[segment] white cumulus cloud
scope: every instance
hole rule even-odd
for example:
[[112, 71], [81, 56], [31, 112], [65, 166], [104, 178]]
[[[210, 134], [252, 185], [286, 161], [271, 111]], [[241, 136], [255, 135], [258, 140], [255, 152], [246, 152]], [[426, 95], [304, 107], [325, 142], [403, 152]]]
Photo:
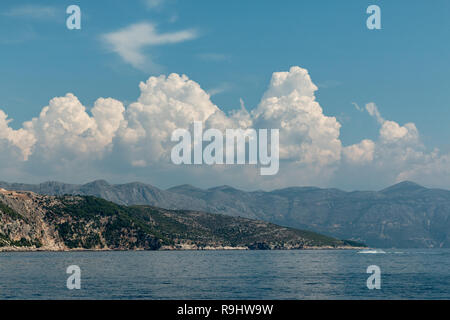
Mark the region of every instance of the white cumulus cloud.
[[56, 159], [90, 158], [91, 157], [97, 158], [101, 156], [107, 147], [110, 146], [123, 118], [124, 107], [122, 103], [116, 100], [110, 98], [106, 99], [101, 98], [96, 101], [92, 112], [93, 116], [89, 115], [86, 110], [77, 97], [70, 93], [65, 96], [53, 98], [47, 106], [43, 108], [39, 116], [24, 124], [25, 130], [35, 138], [36, 142], [34, 146], [34, 155], [39, 158]]
[[141, 94], [137, 102], [130, 104], [126, 112], [127, 126], [121, 130], [120, 137], [121, 143], [130, 148], [130, 157], [135, 164], [152, 163], [156, 161], [170, 161], [169, 155], [172, 144], [170, 140], [171, 133], [178, 128], [189, 129], [194, 121], [205, 121], [216, 112], [221, 112], [219, 108], [211, 102], [210, 97], [197, 83], [191, 80], [185, 75], [172, 74], [168, 76], [150, 77], [146, 82], [139, 85]]
[[364, 176], [371, 172], [372, 178], [382, 180], [385, 185], [396, 182], [406, 180], [413, 180], [417, 182], [432, 185], [443, 185], [443, 181], [450, 181], [450, 171], [444, 167], [448, 163], [449, 155], [443, 154], [437, 149], [428, 152], [426, 146], [422, 143], [418, 129], [414, 123], [407, 123], [403, 125], [391, 120], [384, 119], [375, 103], [372, 102], [365, 105], [365, 109], [370, 115], [376, 119], [380, 126], [378, 140], [374, 141], [367, 139], [362, 140], [360, 143], [348, 146], [343, 149], [344, 158], [347, 164], [352, 165], [358, 164], [365, 167], [359, 168]]
[[13, 120], [8, 118], [7, 114], [0, 109], [0, 145], [4, 151], [13, 148], [12, 152], [17, 154], [19, 159], [24, 160], [28, 160], [28, 158], [32, 153], [32, 148], [36, 141], [35, 137], [26, 130], [22, 128], [18, 130], [15, 130], [9, 127], [9, 123]]
[[307, 70], [299, 67], [292, 67], [289, 72], [277, 72], [273, 74], [269, 87], [258, 107], [252, 113], [256, 127], [262, 128], [280, 128], [280, 158], [295, 161], [299, 163], [323, 166], [332, 164], [340, 160], [341, 150], [341, 142], [339, 138], [341, 124], [335, 118], [324, 115], [323, 110], [315, 98], [316, 85], [312, 82]]
[[356, 164], [367, 163], [372, 161], [374, 157], [375, 144], [372, 140], [364, 139], [360, 143], [356, 144], [343, 148], [343, 153], [347, 161]]

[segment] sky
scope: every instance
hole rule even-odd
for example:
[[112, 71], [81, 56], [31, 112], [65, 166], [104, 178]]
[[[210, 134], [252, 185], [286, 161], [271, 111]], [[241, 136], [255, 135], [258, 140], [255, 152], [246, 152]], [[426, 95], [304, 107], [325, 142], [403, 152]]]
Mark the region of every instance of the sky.
[[[379, 189], [403, 180], [412, 180], [430, 187], [450, 188], [450, 110], [450, 41], [450, 2], [446, 0], [426, 1], [287, 1], [183, 1], [177, 0], [95, 1], [5, 1], [0, 2], [0, 147], [1, 180], [20, 182], [40, 182], [50, 180], [80, 183], [102, 178], [114, 183], [140, 181], [164, 188], [186, 183], [205, 188], [225, 184], [245, 189], [272, 189], [296, 185], [310, 185], [346, 189]], [[189, 127], [195, 120], [204, 122], [206, 126], [260, 128], [264, 125], [280, 129], [280, 172], [275, 176], [261, 177], [253, 166], [173, 166], [170, 162], [170, 134], [176, 127]], [[68, 30], [66, 8], [74, 3], [81, 8], [81, 30]], [[381, 8], [381, 30], [368, 30], [366, 8], [374, 4]]]

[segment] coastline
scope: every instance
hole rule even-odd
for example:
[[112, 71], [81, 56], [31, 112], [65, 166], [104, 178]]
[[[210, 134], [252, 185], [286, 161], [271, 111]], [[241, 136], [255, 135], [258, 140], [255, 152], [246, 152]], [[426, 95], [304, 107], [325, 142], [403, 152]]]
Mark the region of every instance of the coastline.
[[47, 248], [25, 247], [0, 247], [0, 253], [23, 252], [91, 252], [128, 251], [231, 251], [278, 251], [301, 250], [360, 250], [371, 249], [368, 247], [363, 247], [341, 246], [336, 247], [330, 246], [307, 246], [300, 248], [283, 248], [259, 249], [251, 249], [248, 247], [242, 247], [220, 246], [216, 247], [208, 246], [204, 247], [182, 246], [164, 246], [157, 250], [147, 250], [139, 248], [135, 249], [123, 249], [119, 248], [115, 249], [106, 248], [92, 249], [77, 248], [73, 249]]

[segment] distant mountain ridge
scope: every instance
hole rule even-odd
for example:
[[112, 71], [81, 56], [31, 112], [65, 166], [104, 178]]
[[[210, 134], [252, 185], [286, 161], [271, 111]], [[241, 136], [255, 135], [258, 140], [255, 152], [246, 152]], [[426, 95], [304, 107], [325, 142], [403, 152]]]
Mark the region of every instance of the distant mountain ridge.
[[84, 185], [78, 185], [50, 182], [35, 185], [0, 182], [0, 187], [12, 190], [27, 190], [42, 194], [55, 195], [71, 194], [92, 195], [121, 204], [144, 204], [169, 209], [187, 209], [238, 216], [262, 220], [285, 226], [314, 231], [341, 239], [350, 239], [363, 242], [371, 246], [380, 247], [414, 247], [418, 248], [437, 247], [450, 247], [450, 190], [426, 188], [415, 183], [406, 181], [379, 191], [358, 191], [348, 192], [337, 189], [324, 189], [313, 187], [292, 187], [270, 191], [244, 191], [228, 186], [215, 187], [206, 190], [187, 185], [183, 185], [164, 190], [142, 183], [133, 183], [112, 185], [101, 179]]

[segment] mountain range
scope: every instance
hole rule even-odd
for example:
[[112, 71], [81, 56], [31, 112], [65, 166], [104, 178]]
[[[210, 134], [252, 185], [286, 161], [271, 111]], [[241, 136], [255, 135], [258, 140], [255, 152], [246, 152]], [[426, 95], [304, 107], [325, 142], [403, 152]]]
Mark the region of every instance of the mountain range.
[[48, 195], [89, 195], [99, 197], [123, 205], [149, 205], [166, 209], [179, 210], [192, 210], [261, 220], [288, 227], [309, 230], [340, 239], [348, 239], [365, 243], [370, 246], [384, 248], [394, 247], [401, 248], [417, 248], [450, 247], [450, 191], [441, 189], [430, 189], [411, 182], [405, 181], [379, 191], [358, 191], [348, 192], [333, 188], [327, 189], [312, 187], [293, 187], [269, 191], [244, 191], [228, 186], [223, 186], [206, 189], [197, 188], [190, 185], [183, 185], [163, 190], [148, 184], [138, 182], [112, 185], [102, 179], [81, 185], [52, 182], [37, 184], [24, 184], [0, 182], [0, 187], [10, 190], [25, 190]]

